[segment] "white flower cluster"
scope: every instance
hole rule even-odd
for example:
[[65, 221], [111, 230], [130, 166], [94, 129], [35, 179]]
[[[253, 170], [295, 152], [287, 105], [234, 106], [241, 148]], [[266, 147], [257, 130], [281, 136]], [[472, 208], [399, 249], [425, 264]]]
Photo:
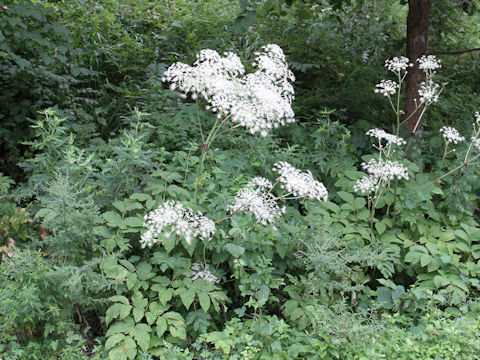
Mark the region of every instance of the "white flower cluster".
[[419, 63], [419, 69], [426, 70], [430, 70], [435, 71], [435, 70], [440, 68], [441, 66], [441, 60], [437, 59], [434, 55], [424, 55], [417, 59]]
[[384, 138], [387, 142], [387, 144], [395, 144], [399, 146], [406, 144], [405, 140], [392, 134], [390, 134], [381, 129], [375, 128], [377, 129], [371, 129], [366, 132], [366, 135], [377, 138], [381, 142]]
[[480, 126], [480, 112], [476, 112], [475, 115], [475, 119], [477, 126]]
[[184, 237], [187, 243], [191, 244], [192, 240], [197, 237], [203, 240], [210, 240], [215, 233], [215, 223], [211, 220], [203, 216], [201, 212], [194, 213], [190, 208], [185, 209], [182, 204], [174, 201], [168, 201], [159, 206], [156, 210], [152, 211], [145, 215], [144, 222], [144, 226], [148, 229], [141, 237], [140, 242], [143, 249], [147, 246], [151, 247], [163, 237], [168, 238], [173, 235]]
[[277, 204], [275, 197], [271, 193], [273, 185], [268, 179], [258, 177], [252, 179], [247, 185], [246, 187], [239, 190], [236, 195], [234, 203], [228, 206], [228, 210], [232, 213], [242, 211], [254, 214], [257, 220], [263, 225], [275, 222], [277, 218], [282, 216], [282, 214], [286, 211], [285, 206], [281, 207]]
[[463, 136], [462, 137], [456, 128], [444, 126], [440, 130], [447, 144], [452, 142], [457, 145], [457, 143], [466, 140]]
[[372, 192], [376, 191], [377, 187], [379, 183], [377, 178], [372, 175], [368, 175], [370, 176], [365, 176], [358, 180], [357, 181], [353, 188], [355, 192], [360, 192], [364, 194], [368, 194]]
[[401, 71], [406, 71], [408, 68], [413, 66], [414, 65], [410, 63], [408, 58], [406, 57], [400, 56], [402, 57], [394, 57], [394, 58], [390, 60], [386, 60], [385, 65], [386, 68], [391, 71], [397, 73]]
[[192, 281], [196, 280], [200, 278], [206, 281], [213, 283], [218, 283], [220, 280], [214, 275], [212, 273], [209, 269], [209, 265], [208, 264], [204, 266], [203, 264], [197, 263], [193, 263], [191, 267], [192, 272], [189, 276], [192, 280]]
[[303, 172], [295, 168], [287, 162], [278, 162], [274, 164], [274, 171], [280, 175], [277, 180], [282, 183], [281, 187], [287, 191], [292, 193], [298, 197], [307, 197], [321, 201], [326, 201], [328, 197], [328, 193], [324, 185], [320, 182], [314, 179], [310, 171], [306, 172]]
[[420, 95], [420, 100], [422, 103], [426, 103], [428, 105], [435, 102], [438, 102], [439, 94], [439, 90], [440, 86], [438, 84], [431, 82], [428, 85], [424, 82], [422, 82], [419, 90], [418, 91], [419, 97]]
[[[258, 177], [250, 180], [246, 187], [239, 190], [236, 195], [234, 203], [228, 206], [228, 210], [232, 213], [242, 211], [252, 213], [262, 225], [273, 223], [286, 212], [285, 206], [280, 207], [276, 201], [283, 198], [275, 197], [272, 192], [274, 186], [267, 178]], [[307, 197], [319, 200], [327, 200], [328, 192], [322, 183], [315, 180], [310, 172], [305, 173], [295, 168], [287, 162], [277, 162], [274, 166], [273, 170], [281, 174], [276, 180], [282, 183], [281, 188], [298, 198]]]
[[371, 159], [366, 163], [362, 163], [363, 169], [367, 171], [370, 175], [372, 175], [378, 179], [382, 179], [382, 181], [391, 181], [396, 177], [399, 181], [403, 178], [407, 180], [409, 179], [408, 171], [407, 168], [397, 161]]
[[255, 72], [245, 75], [245, 70], [238, 56], [232, 53], [225, 53], [225, 57], [220, 56], [215, 50], [202, 50], [197, 56], [197, 60], [193, 66], [178, 62], [169, 67], [161, 80], [171, 82], [171, 90], [178, 89], [186, 94], [191, 93], [194, 99], [201, 95], [209, 104], [208, 109], [218, 113], [218, 117], [230, 115], [232, 121], [246, 127], [253, 134], [259, 132], [262, 136], [266, 136], [269, 130], [294, 121], [294, 113], [291, 107], [294, 91], [291, 82], [295, 80], [294, 75], [288, 68], [283, 51], [278, 45], [271, 44], [262, 47], [262, 52], [257, 53], [254, 64], [259, 69]]
[[371, 159], [366, 163], [362, 163], [362, 168], [370, 175], [367, 175], [358, 180], [354, 186], [354, 192], [360, 192], [367, 194], [374, 191], [379, 187], [381, 183], [386, 183], [396, 178], [399, 180], [404, 179], [409, 180], [408, 169], [397, 161]]
[[380, 83], [376, 85], [376, 89], [374, 91], [375, 93], [379, 93], [387, 97], [394, 95], [399, 87], [399, 86], [395, 81], [389, 80], [381, 80], [381, 82]]

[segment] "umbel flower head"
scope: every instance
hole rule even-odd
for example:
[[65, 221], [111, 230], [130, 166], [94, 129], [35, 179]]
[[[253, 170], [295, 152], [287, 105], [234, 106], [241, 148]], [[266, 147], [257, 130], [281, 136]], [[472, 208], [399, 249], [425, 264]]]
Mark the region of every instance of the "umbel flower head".
[[258, 177], [250, 180], [246, 187], [239, 190], [236, 195], [234, 203], [228, 206], [228, 210], [232, 213], [241, 211], [253, 214], [262, 225], [266, 225], [270, 223], [274, 223], [285, 211], [285, 207], [281, 207], [277, 204], [276, 199], [271, 193], [273, 185], [268, 179]]
[[161, 204], [157, 209], [146, 214], [144, 218], [144, 226], [148, 229], [141, 237], [140, 242], [143, 248], [152, 246], [163, 238], [168, 238], [173, 235], [176, 236], [183, 236], [188, 244], [191, 244], [193, 238], [198, 238], [202, 240], [210, 240], [215, 233], [215, 223], [211, 220], [203, 216], [201, 212], [194, 213], [192, 209], [188, 208], [184, 208], [183, 204], [171, 200]]
[[419, 69], [426, 71], [428, 70], [433, 71], [440, 68], [441, 66], [441, 60], [437, 59], [434, 55], [424, 55], [417, 59], [419, 63]]
[[422, 82], [418, 92], [420, 100], [422, 103], [426, 103], [428, 105], [435, 102], [438, 102], [439, 97], [440, 85], [432, 82], [431, 81], [427, 83], [423, 82]]
[[395, 81], [389, 80], [381, 80], [381, 82], [380, 83], [376, 85], [376, 89], [374, 91], [375, 93], [379, 93], [387, 97], [394, 95], [399, 87], [399, 86]]
[[446, 143], [451, 143], [458, 144], [456, 143], [466, 140], [463, 136], [462, 137], [456, 128], [444, 126], [440, 130], [441, 133], [444, 138]]
[[274, 164], [274, 171], [281, 175], [276, 179], [282, 183], [281, 187], [290, 193], [292, 193], [297, 197], [307, 197], [321, 201], [326, 201], [328, 197], [328, 191], [322, 183], [314, 179], [310, 171], [306, 172], [303, 172], [295, 168], [287, 162], [278, 162]]
[[253, 65], [257, 67], [256, 72], [245, 75], [245, 70], [238, 56], [230, 52], [225, 53], [223, 57], [213, 50], [202, 50], [197, 56], [197, 60], [193, 66], [178, 62], [169, 67], [163, 76], [162, 81], [168, 81], [172, 90], [178, 89], [186, 95], [190, 94], [195, 99], [200, 95], [208, 104], [207, 108], [217, 113], [219, 117], [228, 116], [232, 122], [245, 127], [253, 134], [258, 133], [265, 137], [270, 130], [294, 121], [294, 113], [291, 107], [294, 91], [291, 83], [294, 79], [294, 75], [288, 68], [283, 51], [279, 46], [271, 44], [262, 47], [262, 51], [257, 53]]
[[394, 58], [390, 60], [386, 60], [385, 65], [385, 67], [389, 70], [393, 72], [398, 73], [402, 71], [406, 71], [408, 68], [413, 66], [414, 65], [410, 63], [408, 58], [406, 57], [401, 56], [399, 57], [394, 57]]
[[371, 129], [366, 132], [366, 135], [377, 138], [381, 144], [382, 140], [386, 140], [388, 145], [389, 144], [395, 144], [399, 146], [406, 144], [405, 140], [399, 137], [392, 134], [390, 134], [381, 129], [376, 128], [378, 129]]
[[408, 169], [397, 161], [378, 159], [371, 159], [366, 163], [362, 163], [362, 167], [368, 174], [357, 181], [353, 188], [355, 192], [360, 192], [364, 194], [368, 194], [377, 190], [381, 184], [387, 183], [396, 178], [396, 179], [400, 180], [402, 179], [409, 180]]
[[[274, 186], [267, 178], [256, 177], [250, 180], [246, 187], [239, 190], [236, 195], [234, 203], [228, 206], [228, 210], [232, 213], [240, 211], [252, 213], [262, 225], [272, 224], [286, 212], [285, 206], [280, 207], [276, 200], [282, 200], [282, 197], [275, 197], [272, 193]], [[295, 168], [287, 162], [277, 162], [274, 166], [273, 170], [281, 174], [276, 180], [281, 183], [281, 188], [288, 193], [287, 197], [292, 194], [297, 198], [301, 198], [306, 197], [314, 199], [327, 201], [328, 192], [322, 183], [315, 180], [310, 172], [305, 173]]]

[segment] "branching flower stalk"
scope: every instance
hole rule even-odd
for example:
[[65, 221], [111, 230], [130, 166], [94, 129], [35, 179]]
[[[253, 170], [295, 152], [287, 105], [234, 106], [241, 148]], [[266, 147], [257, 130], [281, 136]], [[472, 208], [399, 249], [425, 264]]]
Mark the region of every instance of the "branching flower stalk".
[[[409, 68], [413, 66], [406, 57], [396, 57], [385, 62], [385, 67], [396, 75], [398, 79], [398, 83], [391, 80], [382, 80], [376, 87], [375, 92], [380, 93], [388, 98], [391, 106], [396, 116], [396, 129], [395, 133], [398, 138], [400, 131], [400, 127], [419, 111], [421, 112], [413, 130], [413, 134], [417, 131], [427, 108], [432, 104], [438, 101], [439, 96], [446, 85], [441, 86], [432, 82], [437, 69], [441, 67], [440, 61], [433, 56], [421, 56], [417, 61], [419, 62], [419, 68], [425, 72], [425, 81], [419, 90], [419, 101], [416, 105], [414, 111], [401, 121], [401, 117], [404, 113], [400, 108], [401, 90]], [[358, 182], [354, 191], [368, 191], [371, 224], [372, 226], [376, 206], [385, 188], [390, 185], [390, 182], [381, 181], [377, 183], [378, 179], [370, 180], [376, 185], [367, 186], [368, 182], [363, 177], [362, 182]], [[395, 144], [395, 149], [390, 148], [386, 155], [388, 159], [394, 156], [399, 161], [404, 160], [410, 149], [413, 140], [413, 136], [411, 136], [402, 157], [398, 157], [397, 147], [404, 144]], [[397, 194], [398, 182], [402, 177], [397, 176], [395, 180], [394, 191], [393, 206], [394, 206]], [[396, 106], [393, 103], [392, 96], [397, 93]], [[379, 162], [382, 158], [382, 154], [381, 147], [375, 147], [380, 151], [379, 156]], [[387, 215], [390, 211], [390, 204], [387, 209]], [[372, 190], [374, 195], [369, 195]]]
[[[480, 162], [475, 162], [480, 156], [480, 113], [477, 112], [475, 115], [475, 122], [472, 124], [473, 128], [473, 134], [471, 140], [464, 158], [462, 163], [450, 171], [442, 175], [435, 180], [437, 183], [447, 176], [452, 174], [460, 170], [465, 167], [470, 166], [476, 165], [480, 164]], [[455, 128], [449, 127], [443, 127], [440, 131], [442, 132], [445, 140], [445, 148], [444, 155], [442, 159], [442, 163], [447, 154], [454, 151], [454, 149], [447, 153], [448, 144], [452, 143], [456, 144], [465, 140], [465, 138], [459, 134], [459, 133]]]

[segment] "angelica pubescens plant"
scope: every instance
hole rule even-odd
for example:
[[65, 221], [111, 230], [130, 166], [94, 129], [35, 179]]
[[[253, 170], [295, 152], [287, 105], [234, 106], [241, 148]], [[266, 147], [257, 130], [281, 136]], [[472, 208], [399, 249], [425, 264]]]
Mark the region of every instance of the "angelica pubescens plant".
[[[242, 126], [247, 128], [251, 134], [260, 133], [261, 136], [266, 136], [270, 130], [294, 121], [294, 113], [291, 107], [294, 96], [294, 91], [291, 82], [295, 80], [293, 73], [288, 68], [284, 53], [278, 45], [270, 44], [262, 47], [262, 52], [257, 52], [253, 64], [257, 69], [254, 73], [245, 74], [245, 68], [236, 54], [229, 52], [225, 53], [223, 57], [213, 50], [208, 49], [200, 51], [197, 55], [197, 60], [193, 66], [178, 62], [169, 67], [163, 76], [162, 80], [171, 83], [170, 89], [181, 91], [183, 98], [190, 94], [193, 99], [202, 98], [207, 104], [206, 108], [216, 113], [217, 118], [207, 137], [202, 139], [201, 154], [195, 184], [195, 192], [193, 202], [193, 208], [197, 207], [198, 180], [202, 171], [206, 155], [214, 140], [222, 130], [236, 128]], [[199, 123], [201, 134], [203, 130]]]
[[[419, 68], [425, 72], [425, 80], [418, 91], [419, 101], [412, 113], [402, 120], [403, 112], [400, 108], [401, 90], [409, 68], [414, 65], [405, 57], [395, 57], [385, 62], [385, 67], [397, 76], [398, 82], [390, 80], [383, 80], [376, 86], [375, 93], [379, 93], [387, 97], [396, 117], [396, 128], [395, 135], [387, 133], [383, 130], [375, 129], [368, 130], [367, 135], [378, 138], [378, 145], [373, 145], [379, 152], [377, 159], [372, 159], [367, 163], [361, 165], [368, 175], [358, 180], [354, 187], [355, 192], [360, 192], [368, 196], [368, 202], [371, 213], [370, 218], [372, 222], [376, 206], [384, 189], [390, 186], [390, 182], [395, 179], [394, 202], [397, 194], [398, 181], [402, 179], [409, 180], [408, 172], [402, 162], [410, 147], [413, 137], [411, 136], [408, 142], [399, 137], [400, 127], [404, 124], [416, 113], [420, 112], [418, 119], [413, 129], [413, 133], [415, 133], [428, 107], [437, 102], [444, 87], [434, 82], [435, 73], [441, 66], [441, 62], [433, 55], [418, 57]], [[401, 146], [407, 144], [407, 146], [401, 157], [398, 150]], [[396, 104], [394, 104], [392, 98], [396, 93]], [[389, 205], [387, 213], [391, 210]], [[385, 147], [382, 141], [386, 141]]]

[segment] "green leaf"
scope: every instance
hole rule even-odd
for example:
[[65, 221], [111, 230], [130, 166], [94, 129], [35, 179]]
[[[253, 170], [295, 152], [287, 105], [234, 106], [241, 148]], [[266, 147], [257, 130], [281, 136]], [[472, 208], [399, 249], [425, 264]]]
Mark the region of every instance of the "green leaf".
[[142, 263], [137, 269], [137, 275], [140, 280], [147, 280], [155, 275], [156, 274], [152, 273], [152, 265], [151, 265], [147, 263]]
[[139, 346], [143, 351], [147, 351], [149, 346], [150, 340], [150, 336], [149, 332], [151, 331], [151, 327], [146, 324], [137, 324], [130, 334], [134, 337], [136, 341]]
[[115, 322], [114, 324], [110, 325], [106, 334], [106, 337], [109, 337], [115, 334], [119, 333], [123, 333], [127, 334], [133, 328], [134, 324], [134, 322], [132, 318], [128, 317], [121, 321]]
[[353, 206], [355, 210], [359, 210], [364, 208], [366, 204], [366, 202], [364, 198], [358, 197], [357, 199], [356, 197], [353, 203]]
[[133, 316], [136, 323], [140, 322], [140, 321], [143, 317], [145, 313], [145, 312], [144, 308], [134, 308], [133, 311]]
[[169, 328], [169, 330], [172, 336], [183, 340], [186, 340], [186, 330], [184, 326], [178, 327], [171, 325]]
[[132, 306], [119, 303], [117, 303], [113, 305], [106, 311], [106, 315], [105, 318], [106, 324], [110, 323], [110, 321], [117, 317], [121, 320], [127, 317], [130, 313]]
[[105, 348], [107, 351], [111, 350], [114, 346], [125, 338], [125, 335], [121, 333], [117, 333], [108, 338], [105, 343]]
[[377, 222], [376, 224], [375, 222], [375, 227], [377, 231], [380, 234], [378, 235], [382, 235], [385, 231], [386, 229], [386, 225], [382, 222]]
[[204, 312], [208, 312], [208, 310], [210, 306], [210, 299], [208, 295], [204, 293], [197, 293], [198, 296], [200, 304]]
[[162, 337], [162, 336], [167, 329], [168, 326], [167, 323], [166, 319], [163, 317], [161, 317], [157, 319], [156, 324], [156, 333], [158, 337]]
[[143, 296], [139, 291], [135, 291], [132, 297], [132, 303], [134, 307], [139, 308], [144, 308], [147, 306], [148, 302], [149, 301], [145, 298]]
[[124, 296], [117, 295], [110, 297], [108, 300], [112, 302], [118, 302], [122, 303], [126, 305], [129, 305], [129, 300]]
[[131, 337], [127, 337], [124, 342], [125, 344], [125, 353], [129, 359], [134, 360], [137, 354], [137, 349], [136, 345], [134, 341]]
[[294, 308], [290, 315], [290, 319], [293, 321], [295, 321], [301, 317], [304, 313], [302, 309], [299, 307], [295, 307], [297, 308]]
[[434, 284], [437, 288], [441, 288], [442, 287], [450, 284], [450, 280], [440, 275], [437, 275], [433, 277]]
[[431, 255], [427, 254], [422, 254], [420, 257], [420, 263], [422, 267], [424, 267], [428, 265], [433, 259]]
[[180, 289], [184, 291], [179, 292], [182, 302], [186, 308], [188, 310], [190, 306], [194, 300], [195, 294], [193, 291], [185, 289]]
[[392, 309], [393, 307], [391, 294], [391, 290], [386, 287], [378, 287], [377, 290], [377, 300], [380, 306], [387, 309]]
[[133, 193], [129, 198], [129, 199], [136, 200], [143, 202], [147, 201], [148, 200], [152, 200], [152, 197], [150, 195], [141, 193]]
[[225, 244], [225, 248], [230, 254], [236, 258], [237, 258], [243, 255], [246, 249], [238, 245], [230, 243]]
[[258, 305], [261, 306], [265, 304], [268, 300], [270, 293], [270, 288], [266, 285], [261, 285], [257, 295]]
[[109, 360], [124, 360], [128, 359], [132, 360], [136, 358], [137, 353], [135, 341], [130, 337], [126, 337], [123, 341], [118, 344], [109, 352]]
[[350, 193], [344, 191], [341, 191], [337, 192], [337, 194], [340, 198], [349, 204], [353, 205], [354, 203], [354, 196]]
[[139, 217], [126, 217], [123, 222], [125, 226], [134, 227], [138, 228], [139, 227], [143, 227], [143, 222], [144, 222], [143, 218]]
[[112, 204], [115, 208], [121, 212], [122, 214], [127, 212], [127, 209], [126, 202], [122, 201], [114, 201]]
[[442, 241], [449, 241], [455, 239], [455, 234], [453, 232], [449, 231], [444, 231], [446, 232], [442, 232], [439, 236], [439, 240]]
[[103, 212], [102, 216], [107, 223], [108, 226], [111, 227], [118, 227], [121, 225], [122, 219], [121, 221], [121, 216], [116, 212], [112, 211], [108, 211], [104, 213]]

